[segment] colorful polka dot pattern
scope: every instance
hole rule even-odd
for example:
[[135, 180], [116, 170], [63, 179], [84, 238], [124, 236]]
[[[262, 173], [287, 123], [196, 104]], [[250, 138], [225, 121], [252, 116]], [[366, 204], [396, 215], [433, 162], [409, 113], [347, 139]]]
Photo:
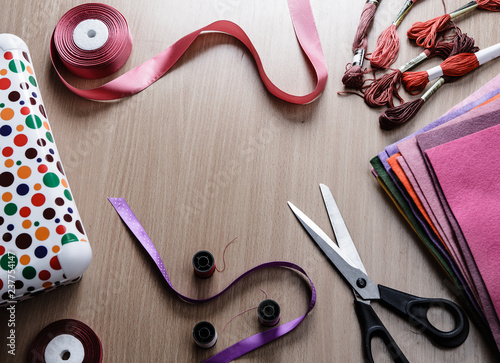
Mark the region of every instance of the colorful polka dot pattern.
[[88, 240], [73, 200], [53, 137], [28, 53], [18, 50], [9, 50], [0, 55], [0, 240], [0, 306], [12, 300], [21, 300], [73, 281], [67, 281], [58, 259], [58, 255], [68, 243]]

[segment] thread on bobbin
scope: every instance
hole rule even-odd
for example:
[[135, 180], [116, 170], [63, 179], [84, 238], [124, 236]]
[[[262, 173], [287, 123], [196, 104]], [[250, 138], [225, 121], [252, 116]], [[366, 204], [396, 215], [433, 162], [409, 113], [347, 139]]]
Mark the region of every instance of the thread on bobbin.
[[267, 299], [262, 301], [259, 305], [257, 309], [258, 318], [261, 324], [265, 326], [274, 326], [279, 323], [280, 317], [280, 308], [279, 304], [275, 301], [271, 299]]
[[211, 277], [214, 273], [216, 268], [215, 265], [215, 261], [213, 256], [210, 252], [203, 250], [196, 252], [193, 257], [192, 262], [195, 274], [201, 278], [207, 278]]
[[217, 340], [217, 333], [214, 326], [210, 322], [206, 321], [202, 321], [197, 323], [193, 329], [193, 337], [196, 344], [201, 348], [208, 349], [212, 347], [216, 344]]
[[[227, 322], [222, 330], [222, 334], [223, 333], [227, 326], [236, 318], [245, 313], [250, 311], [255, 310], [259, 307], [258, 306], [254, 306], [254, 307], [249, 308], [243, 311], [242, 311], [234, 316]], [[268, 295], [264, 290], [260, 289], [261, 292], [265, 294], [267, 300]]]

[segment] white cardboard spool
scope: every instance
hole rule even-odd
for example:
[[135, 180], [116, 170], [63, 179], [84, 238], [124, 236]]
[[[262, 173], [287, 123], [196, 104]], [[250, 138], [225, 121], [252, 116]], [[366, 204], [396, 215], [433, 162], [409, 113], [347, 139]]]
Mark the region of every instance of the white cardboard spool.
[[[57, 336], [50, 341], [45, 348], [44, 358], [46, 363], [82, 363], [85, 357], [85, 351], [83, 346], [80, 340], [73, 336], [68, 334], [62, 334]], [[69, 353], [69, 357], [66, 358]]]
[[88, 19], [79, 23], [75, 28], [73, 32], [73, 40], [78, 47], [83, 50], [90, 51], [98, 49], [104, 45], [107, 41], [109, 37], [109, 31], [107, 26], [102, 21], [95, 19]]

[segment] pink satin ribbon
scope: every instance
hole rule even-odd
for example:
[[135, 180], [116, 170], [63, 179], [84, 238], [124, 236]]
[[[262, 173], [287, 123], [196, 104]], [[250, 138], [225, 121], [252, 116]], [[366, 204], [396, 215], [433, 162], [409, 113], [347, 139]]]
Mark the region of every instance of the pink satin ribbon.
[[[313, 91], [305, 95], [299, 96], [286, 93], [275, 85], [267, 76], [258, 53], [248, 36], [237, 24], [226, 20], [216, 21], [185, 36], [156, 56], [115, 79], [97, 88], [85, 90], [74, 87], [65, 80], [60, 71], [64, 64], [74, 74], [88, 78], [98, 78], [117, 70], [119, 64], [128, 58], [128, 45], [131, 49], [130, 33], [124, 17], [115, 9], [103, 4], [83, 4], [72, 9], [61, 18], [54, 31], [50, 47], [50, 53], [53, 66], [63, 83], [74, 93], [89, 100], [104, 101], [115, 100], [133, 95], [143, 90], [160, 78], [174, 65], [199, 35], [205, 32], [222, 32], [237, 38], [248, 48], [256, 63], [260, 77], [268, 91], [282, 100], [296, 104], [305, 104], [314, 101], [322, 92], [326, 85], [328, 73], [313, 15], [309, 0], [287, 0], [296, 36], [302, 49], [314, 69], [316, 80], [316, 85]], [[106, 44], [95, 51], [86, 51], [76, 50], [72, 35], [77, 23], [87, 19], [98, 19], [104, 22], [109, 30], [109, 38], [107, 42], [115, 45]], [[92, 63], [96, 59], [116, 56], [113, 61], [105, 61], [105, 65]], [[75, 58], [77, 62], [72, 62], [70, 58]], [[117, 49], [115, 42], [121, 44]], [[112, 51], [104, 54], [105, 49]], [[129, 40], [130, 45], [123, 44]]]
[[174, 287], [169, 277], [163, 262], [156, 248], [130, 207], [123, 198], [108, 198], [108, 199], [122, 220], [148, 253], [160, 271], [165, 280], [171, 289], [183, 300], [190, 303], [203, 303], [214, 299], [220, 296], [235, 284], [246, 276], [260, 269], [272, 267], [277, 267], [288, 268], [299, 272], [307, 278], [311, 287], [311, 297], [308, 309], [305, 314], [291, 321], [254, 335], [242, 340], [223, 350], [208, 359], [203, 363], [222, 363], [229, 362], [247, 353], [281, 337], [294, 329], [302, 322], [310, 311], [314, 308], [316, 301], [316, 290], [312, 281], [303, 269], [299, 265], [284, 261], [278, 261], [263, 263], [247, 271], [238, 277], [223, 290], [215, 295], [204, 299], [196, 299], [188, 297], [178, 292]]

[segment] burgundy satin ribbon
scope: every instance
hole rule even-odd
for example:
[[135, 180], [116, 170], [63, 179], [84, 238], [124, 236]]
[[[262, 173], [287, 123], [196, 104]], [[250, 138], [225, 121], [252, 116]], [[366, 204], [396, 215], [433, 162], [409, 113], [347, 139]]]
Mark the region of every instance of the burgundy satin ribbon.
[[[103, 78], [112, 74], [119, 70], [125, 63], [131, 54], [132, 48], [132, 38], [125, 17], [115, 9], [105, 4], [90, 3], [74, 7], [64, 14], [58, 23], [53, 33], [52, 42], [63, 65], [72, 73], [80, 77], [91, 79]], [[109, 33], [108, 40], [98, 49], [92, 51], [80, 49], [73, 40], [73, 33], [77, 25], [83, 21], [89, 19], [95, 19], [103, 22], [108, 29]]]
[[146, 250], [153, 260], [171, 289], [183, 300], [190, 303], [201, 303], [212, 300], [221, 295], [240, 280], [246, 276], [257, 270], [270, 267], [283, 267], [295, 270], [303, 274], [309, 281], [311, 288], [311, 299], [307, 310], [304, 315], [284, 324], [254, 335], [238, 342], [204, 361], [204, 362], [217, 363], [229, 362], [286, 334], [297, 327], [301, 322], [313, 308], [316, 302], [316, 290], [311, 280], [304, 270], [296, 264], [284, 261], [278, 261], [263, 263], [247, 271], [237, 278], [223, 290], [215, 295], [204, 299], [194, 299], [186, 296], [176, 291], [167, 273], [165, 266], [151, 240], [135, 215], [129, 206], [123, 198], [108, 198], [108, 199], [124, 222], [137, 239]]
[[72, 319], [62, 319], [50, 324], [41, 330], [34, 339], [30, 347], [28, 359], [28, 363], [46, 363], [45, 356], [45, 351], [48, 344], [56, 337], [63, 334], [67, 334], [72, 336], [80, 341], [84, 349], [84, 359], [81, 363], [101, 363], [103, 359], [103, 354], [101, 342], [95, 332], [87, 325], [80, 321]]
[[[248, 36], [238, 25], [230, 21], [222, 20], [216, 21], [189, 34], [180, 39], [161, 53], [117, 78], [97, 88], [84, 90], [72, 86], [65, 80], [60, 71], [62, 65], [69, 65], [68, 69], [74, 73], [82, 75], [87, 78], [96, 78], [100, 74], [106, 74], [122, 62], [128, 50], [126, 43], [118, 48], [106, 45], [95, 51], [76, 51], [72, 36], [74, 29], [79, 22], [86, 19], [99, 19], [107, 25], [109, 30], [109, 37], [108, 42], [117, 43], [131, 41], [130, 34], [124, 17], [115, 9], [103, 4], [82, 4], [72, 9], [61, 18], [54, 31], [50, 47], [50, 53], [53, 66], [62, 81], [72, 92], [87, 99], [99, 101], [114, 100], [133, 95], [141, 91], [163, 76], [177, 61], [184, 53], [198, 36], [204, 32], [222, 32], [237, 38], [248, 48], [256, 63], [260, 77], [268, 91], [277, 97], [288, 102], [298, 104], [304, 104], [314, 101], [322, 92], [326, 85], [328, 73], [313, 15], [309, 0], [287, 0], [296, 36], [302, 49], [314, 69], [316, 80], [316, 85], [313, 91], [305, 95], [299, 96], [287, 93], [280, 89], [270, 80], [265, 71], [258, 53]], [[102, 54], [101, 52], [108, 49], [116, 54], [120, 50], [115, 62], [106, 62], [106, 66], [97, 66], [89, 59], [112, 57], [113, 53]], [[73, 62], [68, 56], [69, 54], [77, 61]]]

